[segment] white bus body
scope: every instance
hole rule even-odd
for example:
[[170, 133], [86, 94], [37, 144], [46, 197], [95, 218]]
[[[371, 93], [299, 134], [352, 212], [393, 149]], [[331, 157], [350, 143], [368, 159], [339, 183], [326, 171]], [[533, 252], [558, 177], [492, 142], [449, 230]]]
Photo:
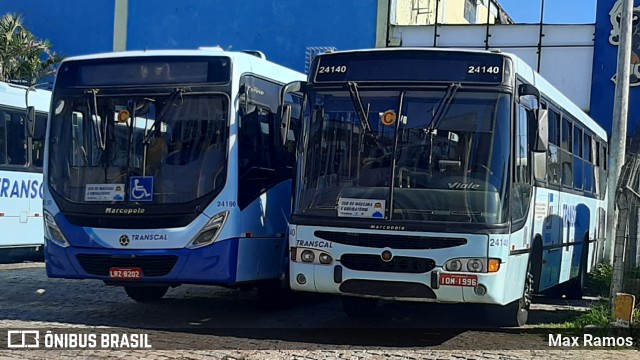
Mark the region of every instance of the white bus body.
[[[42, 214], [42, 169], [44, 134], [51, 93], [46, 90], [37, 90], [0, 81], [0, 227], [3, 231], [0, 237], [0, 248], [4, 249], [11, 248], [42, 247], [44, 240]], [[28, 126], [27, 105], [35, 110], [35, 133], [30, 137]]]
[[[294, 206], [289, 231], [291, 287], [295, 290], [343, 295], [344, 310], [351, 315], [361, 315], [376, 304], [374, 299], [491, 304], [505, 323], [522, 326], [526, 321], [532, 292], [556, 288], [569, 297], [581, 297], [586, 273], [599, 261], [604, 240], [607, 132], [516, 56], [502, 53], [449, 49], [417, 49], [395, 48], [320, 54], [314, 61], [307, 83], [298, 84], [305, 99], [302, 144], [299, 149]], [[547, 147], [538, 144], [538, 136], [550, 142]]]

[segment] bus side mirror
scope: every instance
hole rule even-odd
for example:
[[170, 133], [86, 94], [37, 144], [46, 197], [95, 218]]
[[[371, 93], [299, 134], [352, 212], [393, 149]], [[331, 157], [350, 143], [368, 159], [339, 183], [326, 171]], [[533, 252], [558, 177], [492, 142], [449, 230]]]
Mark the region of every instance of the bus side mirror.
[[533, 96], [537, 99], [541, 98], [540, 97], [540, 93], [538, 89], [534, 86], [529, 84], [521, 84], [518, 88], [518, 94], [520, 97], [525, 96]]
[[280, 94], [278, 112], [278, 118], [280, 121], [280, 127], [281, 143], [283, 146], [286, 144], [291, 123], [292, 111], [292, 104], [286, 104], [287, 94], [292, 93], [299, 93], [306, 84], [306, 81], [295, 81], [287, 84], [281, 89]]
[[285, 104], [278, 107], [278, 110], [280, 122], [280, 128], [281, 142], [283, 146], [286, 144], [289, 131], [291, 122], [292, 108], [291, 104]]
[[536, 114], [537, 126], [537, 134], [534, 145], [531, 151], [538, 153], [546, 153], [548, 146], [548, 127], [549, 129], [548, 120], [548, 110], [544, 109], [539, 109]]
[[532, 149], [534, 178], [538, 179], [547, 179], [547, 160], [548, 138], [548, 110], [544, 109], [539, 109], [536, 114], [537, 122], [537, 131], [535, 143]]
[[27, 109], [26, 119], [27, 133], [29, 137], [33, 137], [34, 136], [36, 120], [35, 107], [30, 105]]

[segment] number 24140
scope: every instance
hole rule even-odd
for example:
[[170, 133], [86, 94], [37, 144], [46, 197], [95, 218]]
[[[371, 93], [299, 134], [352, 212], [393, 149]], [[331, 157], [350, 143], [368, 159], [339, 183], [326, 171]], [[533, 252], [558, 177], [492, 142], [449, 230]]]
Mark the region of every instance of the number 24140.
[[489, 246], [501, 246], [508, 247], [508, 239], [490, 239], [489, 242]]

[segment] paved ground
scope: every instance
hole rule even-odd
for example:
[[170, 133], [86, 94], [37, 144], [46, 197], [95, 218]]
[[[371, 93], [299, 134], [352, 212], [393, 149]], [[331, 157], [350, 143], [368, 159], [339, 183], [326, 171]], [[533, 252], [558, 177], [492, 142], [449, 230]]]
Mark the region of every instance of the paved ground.
[[[515, 333], [511, 330], [477, 329], [483, 325], [477, 309], [448, 305], [396, 303], [384, 303], [374, 318], [358, 320], [347, 318], [341, 310], [339, 301], [330, 297], [300, 296], [294, 308], [277, 311], [261, 308], [254, 292], [244, 292], [204, 286], [182, 286], [171, 290], [162, 302], [155, 304], [138, 304], [128, 298], [122, 289], [105, 286], [102, 282], [55, 279], [47, 279], [43, 264], [34, 259], [29, 262], [0, 264], [0, 329], [0, 334], [8, 329], [36, 328], [42, 331], [50, 330], [55, 333], [65, 331], [101, 333], [142, 332], [148, 335], [154, 350], [1, 350], [0, 358], [86, 358], [205, 359], [413, 359], [597, 359], [640, 358], [640, 353], [630, 350], [548, 351], [545, 335]], [[533, 326], [557, 321], [580, 314], [588, 305], [588, 301], [565, 303], [538, 298], [531, 313], [530, 322]], [[1, 334], [0, 349], [6, 349], [6, 336]]]

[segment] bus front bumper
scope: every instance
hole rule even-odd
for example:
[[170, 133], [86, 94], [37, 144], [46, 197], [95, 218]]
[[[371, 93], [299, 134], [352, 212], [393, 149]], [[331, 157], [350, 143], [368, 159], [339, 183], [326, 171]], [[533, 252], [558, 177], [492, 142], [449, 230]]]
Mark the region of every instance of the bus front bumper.
[[45, 254], [47, 275], [52, 278], [89, 279], [97, 279], [112, 283], [115, 279], [110, 276], [110, 269], [141, 269], [141, 277], [136, 279], [124, 280], [128, 283], [147, 282], [171, 284], [192, 283], [228, 284], [236, 282], [237, 276], [237, 266], [236, 262], [239, 244], [239, 238], [233, 238], [214, 243], [210, 245], [196, 249], [133, 249], [129, 250], [100, 248], [69, 247], [63, 248], [45, 238]]
[[321, 293], [380, 298], [381, 299], [408, 301], [454, 303], [473, 303], [506, 305], [503, 286], [505, 280], [506, 266], [495, 273], [446, 272], [440, 267], [436, 267], [429, 272], [416, 274], [406, 273], [355, 271], [342, 266], [339, 262], [331, 265], [321, 265], [290, 262], [290, 285], [294, 291], [317, 292]]

